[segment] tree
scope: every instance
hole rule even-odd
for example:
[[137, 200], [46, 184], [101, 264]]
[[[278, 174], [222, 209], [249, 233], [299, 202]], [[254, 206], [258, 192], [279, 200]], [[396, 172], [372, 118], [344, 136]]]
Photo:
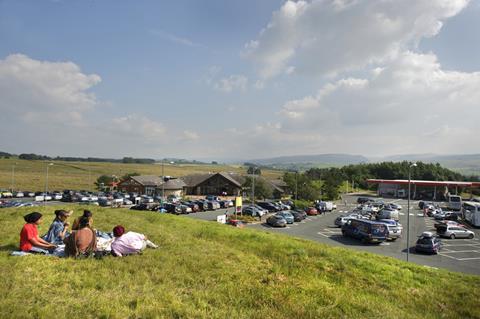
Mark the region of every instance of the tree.
[[261, 175], [261, 169], [259, 167], [255, 166], [249, 166], [247, 170], [247, 174]]
[[[260, 198], [264, 199], [267, 198], [271, 198], [273, 195], [272, 188], [268, 186], [262, 178], [255, 178], [254, 186], [255, 198]], [[252, 177], [246, 177], [246, 179], [243, 185], [242, 186], [247, 189], [252, 190]]]
[[140, 176], [140, 174], [136, 172], [132, 173], [128, 173], [122, 176], [121, 179], [121, 180], [125, 180], [128, 179], [133, 176]]
[[118, 178], [112, 175], [100, 175], [102, 176], [98, 177], [95, 183], [97, 189], [101, 190], [106, 186], [110, 185], [113, 182], [117, 182], [118, 180]]

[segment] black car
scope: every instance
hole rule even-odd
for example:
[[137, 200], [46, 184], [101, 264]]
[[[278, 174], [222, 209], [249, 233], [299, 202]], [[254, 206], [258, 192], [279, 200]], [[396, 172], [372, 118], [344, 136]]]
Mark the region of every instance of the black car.
[[262, 208], [268, 210], [270, 212], [276, 212], [281, 210], [270, 202], [257, 202], [256, 204]]
[[416, 243], [415, 247], [415, 251], [417, 252], [421, 252], [437, 254], [441, 248], [442, 246], [441, 240], [435, 236], [433, 236], [433, 233], [429, 232], [424, 232], [419, 238]]
[[170, 203], [165, 203], [164, 205], [164, 209], [169, 213], [175, 214], [177, 215], [182, 214], [182, 209], [177, 205]]
[[207, 211], [208, 209], [208, 203], [206, 201], [202, 200], [198, 200], [193, 202], [194, 203], [198, 205], [200, 211]]
[[299, 222], [305, 219], [306, 219], [307, 215], [305, 212], [301, 211], [296, 211], [290, 210], [292, 211], [288, 211], [294, 216], [294, 221], [297, 222]]
[[358, 197], [357, 199], [357, 203], [359, 204], [370, 203], [368, 202], [373, 202], [375, 201], [371, 198], [367, 197]]
[[150, 210], [149, 206], [146, 204], [137, 204], [139, 205], [135, 205], [130, 208], [132, 210]]
[[287, 226], [287, 222], [282, 216], [278, 215], [271, 215], [267, 220], [267, 224], [274, 227], [285, 227]]

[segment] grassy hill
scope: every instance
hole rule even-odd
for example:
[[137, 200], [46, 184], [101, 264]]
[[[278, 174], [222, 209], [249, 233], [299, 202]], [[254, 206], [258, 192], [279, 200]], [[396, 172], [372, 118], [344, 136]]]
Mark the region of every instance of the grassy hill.
[[[408, 318], [480, 318], [480, 277], [428, 268], [382, 256], [319, 244], [290, 237], [189, 219], [165, 214], [94, 208], [94, 222], [96, 229], [107, 230], [120, 223], [130, 230], [144, 233], [161, 247], [156, 250], [146, 250], [143, 255], [120, 258], [107, 257], [101, 260], [91, 259], [78, 260], [39, 256], [13, 257], [8, 256], [9, 251], [17, 246], [18, 234], [23, 223], [22, 217], [29, 209], [1, 209], [0, 222], [0, 318], [47, 318], [125, 318], [129, 317], [154, 318]], [[52, 217], [51, 208], [39, 208], [47, 215], [40, 232], [45, 232]], [[72, 206], [76, 208], [74, 218], [80, 214], [80, 206]]]
[[[96, 162], [71, 162], [53, 161], [54, 165], [49, 167], [49, 190], [79, 189], [94, 190], [94, 183], [99, 176], [104, 175], [115, 175], [120, 177], [126, 174], [135, 172], [144, 175], [162, 175], [162, 164], [131, 164]], [[0, 188], [10, 189], [12, 182], [12, 166], [15, 165], [14, 181], [15, 189], [35, 191], [40, 191], [45, 189], [46, 176], [46, 164], [51, 162], [11, 159], [0, 159]], [[246, 173], [246, 168], [242, 166], [224, 165], [168, 164], [164, 165], [164, 174], [168, 176], [182, 176], [195, 173], [230, 171], [241, 173]], [[276, 178], [282, 175], [282, 172], [271, 170], [262, 170], [262, 175], [269, 178]]]

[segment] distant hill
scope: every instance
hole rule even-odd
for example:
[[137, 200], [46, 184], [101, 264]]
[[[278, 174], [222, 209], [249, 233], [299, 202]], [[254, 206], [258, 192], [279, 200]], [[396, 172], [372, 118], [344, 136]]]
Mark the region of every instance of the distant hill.
[[385, 161], [421, 161], [427, 163], [438, 163], [445, 167], [459, 172], [465, 175], [480, 175], [480, 154], [463, 154], [447, 155], [425, 154], [412, 154], [408, 155], [398, 155], [381, 158], [369, 159], [374, 162]]
[[305, 155], [285, 156], [270, 158], [248, 160], [248, 163], [254, 163], [261, 166], [265, 166], [283, 169], [306, 169], [314, 167], [327, 167], [331, 166], [335, 167], [353, 164], [365, 163], [369, 161], [366, 157], [360, 155], [338, 154], [319, 154], [317, 155]]

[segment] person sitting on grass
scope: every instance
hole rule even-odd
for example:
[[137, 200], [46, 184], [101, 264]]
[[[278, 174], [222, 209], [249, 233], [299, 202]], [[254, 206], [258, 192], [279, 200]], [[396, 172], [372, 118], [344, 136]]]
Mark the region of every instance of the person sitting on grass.
[[20, 233], [20, 250], [24, 252], [39, 253], [44, 254], [48, 254], [52, 251], [57, 247], [56, 245], [48, 242], [39, 237], [38, 232], [37, 226], [42, 223], [42, 213], [34, 212], [23, 216], [26, 223], [23, 227]]
[[148, 247], [153, 248], [157, 248], [159, 247], [149, 240], [148, 240], [146, 236], [142, 234], [134, 232], [129, 232], [125, 233], [125, 229], [122, 225], [118, 225], [113, 228], [114, 240], [111, 245], [112, 253], [114, 256], [121, 257], [127, 255], [140, 253]]
[[93, 254], [96, 250], [96, 245], [97, 241], [95, 231], [91, 229], [90, 225], [91, 219], [84, 216], [79, 218], [78, 229], [72, 232], [73, 233], [64, 240], [65, 246], [65, 257], [87, 257]]
[[41, 238], [48, 242], [56, 245], [63, 244], [63, 241], [69, 234], [68, 230], [69, 224], [66, 220], [72, 213], [64, 210], [56, 210], [55, 213], [56, 216], [51, 225], [47, 233]]
[[109, 239], [113, 238], [113, 234], [104, 232], [93, 228], [93, 215], [91, 211], [89, 210], [84, 210], [83, 215], [75, 219], [72, 225], [72, 230], [78, 230], [79, 228], [79, 223], [81, 218], [84, 217], [88, 218], [90, 221], [90, 228], [92, 228], [96, 234], [96, 236], [105, 239], [109, 240]]
[[92, 227], [93, 223], [93, 215], [91, 211], [89, 210], [84, 210], [83, 215], [75, 219], [72, 225], [72, 230], [77, 230], [79, 229], [80, 219], [83, 217], [89, 218], [90, 220], [90, 224]]

